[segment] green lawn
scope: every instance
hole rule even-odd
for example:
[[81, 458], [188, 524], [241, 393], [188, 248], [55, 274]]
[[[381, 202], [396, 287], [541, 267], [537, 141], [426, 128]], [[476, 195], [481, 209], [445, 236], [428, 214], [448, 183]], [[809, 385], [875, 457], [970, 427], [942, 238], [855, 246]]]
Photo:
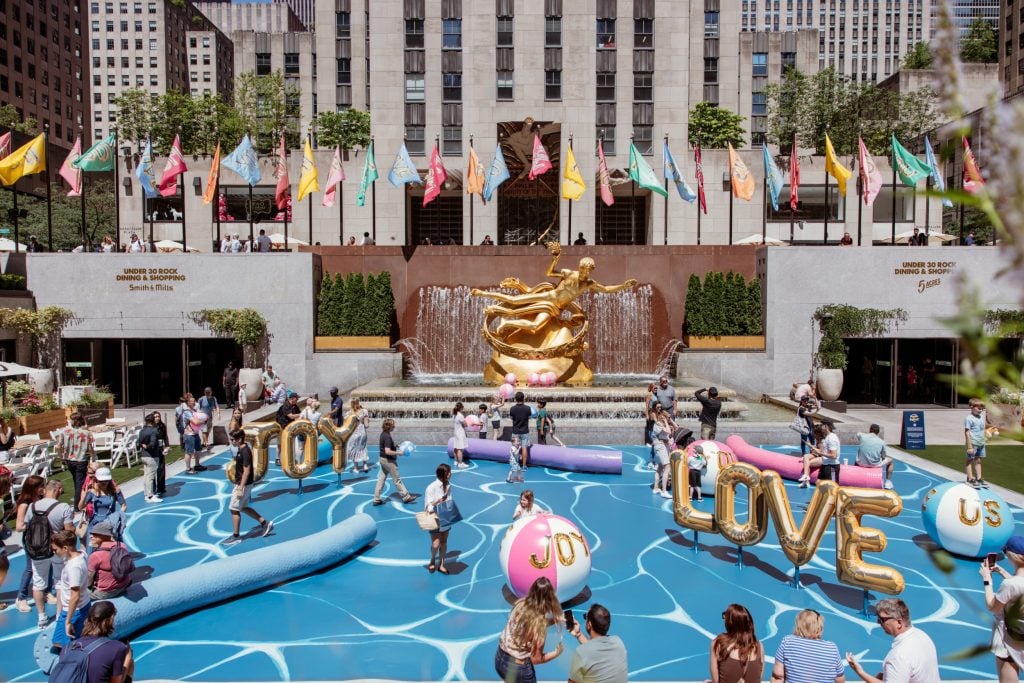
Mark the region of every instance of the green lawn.
[[[1024, 478], [1021, 467], [1024, 462], [1024, 444], [989, 444], [987, 448], [987, 454], [983, 462], [983, 477], [986, 481], [1017, 492], [1024, 492]], [[908, 452], [931, 461], [948, 467], [964, 475], [965, 457], [964, 445], [933, 445], [922, 451], [913, 450]]]

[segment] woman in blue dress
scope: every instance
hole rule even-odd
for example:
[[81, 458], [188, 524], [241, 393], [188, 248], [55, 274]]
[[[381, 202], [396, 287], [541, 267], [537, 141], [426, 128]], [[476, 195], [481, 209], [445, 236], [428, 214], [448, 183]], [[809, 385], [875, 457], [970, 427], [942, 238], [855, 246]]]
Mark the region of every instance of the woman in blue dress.
[[[124, 522], [122, 515], [126, 510], [126, 502], [123, 495], [113, 482], [111, 470], [105, 466], [96, 470], [95, 477], [91, 485], [83, 491], [79, 508], [87, 511], [88, 519], [86, 538], [90, 535], [94, 526], [102, 521], [110, 519], [115, 532], [115, 537], [119, 539]], [[85, 551], [87, 555], [91, 554], [92, 547], [85, 543]]]

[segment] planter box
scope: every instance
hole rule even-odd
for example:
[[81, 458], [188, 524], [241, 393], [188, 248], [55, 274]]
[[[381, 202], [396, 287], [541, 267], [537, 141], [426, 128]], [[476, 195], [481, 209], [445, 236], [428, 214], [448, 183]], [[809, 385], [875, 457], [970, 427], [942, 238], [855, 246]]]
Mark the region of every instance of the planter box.
[[765, 346], [765, 339], [764, 335], [756, 336], [705, 336], [683, 335], [683, 343], [690, 349], [712, 349], [763, 350]]
[[1024, 415], [1022, 415], [1022, 407], [1018, 405], [998, 403], [993, 402], [987, 412], [987, 414], [992, 423], [1002, 431], [1006, 432], [1017, 431], [1024, 429]]
[[67, 423], [67, 416], [65, 410], [60, 408], [29, 415], [25, 415], [17, 417], [16, 433], [20, 435], [38, 433], [42, 439], [48, 439], [51, 432], [65, 427]]
[[63, 409], [68, 420], [74, 412], [80, 412], [85, 418], [87, 425], [91, 426], [102, 423], [114, 416], [114, 411], [113, 398], [109, 398], [106, 406], [90, 407], [79, 406], [75, 407], [68, 407]]
[[340, 351], [374, 349], [379, 350], [391, 348], [390, 336], [315, 336], [314, 341], [314, 352], [329, 351]]

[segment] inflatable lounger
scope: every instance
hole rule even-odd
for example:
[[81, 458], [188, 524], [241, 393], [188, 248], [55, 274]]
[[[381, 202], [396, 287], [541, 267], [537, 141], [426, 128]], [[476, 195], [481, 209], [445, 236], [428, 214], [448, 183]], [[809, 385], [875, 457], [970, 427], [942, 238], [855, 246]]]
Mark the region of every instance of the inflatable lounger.
[[[163, 620], [244, 594], [308, 575], [340, 562], [373, 541], [378, 533], [375, 519], [361, 512], [338, 524], [315, 534], [204, 563], [158, 576], [130, 587], [125, 595], [111, 600], [117, 610], [113, 639], [123, 638]], [[34, 647], [34, 655], [42, 671], [48, 674], [57, 657], [50, 652], [54, 624], [40, 633]]]
[[[567, 471], [604, 474], [622, 474], [622, 452], [618, 450], [603, 450], [580, 448], [568, 448], [546, 445], [532, 445], [530, 449], [529, 464]], [[511, 442], [498, 440], [468, 439], [464, 454], [470, 458], [508, 463]], [[454, 438], [448, 441], [448, 455], [453, 456]]]
[[[762, 470], [769, 469], [776, 471], [784, 478], [795, 481], [802, 475], [802, 458], [765, 450], [751, 445], [738, 435], [730, 435], [725, 442], [732, 450], [740, 462], [748, 463]], [[868, 468], [851, 465], [840, 465], [839, 485], [847, 486], [882, 489], [883, 485], [882, 468]], [[810, 469], [811, 484], [816, 484], [818, 476], [818, 469]]]

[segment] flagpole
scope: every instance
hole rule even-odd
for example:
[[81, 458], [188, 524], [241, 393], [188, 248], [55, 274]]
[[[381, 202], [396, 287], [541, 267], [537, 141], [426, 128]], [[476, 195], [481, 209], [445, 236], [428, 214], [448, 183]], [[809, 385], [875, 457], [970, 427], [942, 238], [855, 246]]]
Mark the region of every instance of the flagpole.
[[[573, 201], [570, 197], [568, 200], [568, 222], [567, 245], [571, 245], [572, 241], [572, 215]], [[571, 151], [572, 149], [573, 135], [570, 132], [568, 146]]]
[[857, 246], [862, 246], [862, 223], [863, 207], [864, 201], [863, 201], [865, 186], [859, 173], [857, 182], [858, 188], [858, 231]]
[[118, 131], [116, 123], [112, 128], [114, 143], [112, 152], [114, 159], [114, 170], [115, 174], [114, 181], [115, 207], [115, 222], [116, 248], [120, 249], [120, 217], [119, 164], [118, 154], [119, 150], [118, 141]]
[[[372, 232], [371, 234], [374, 244], [376, 244], [376, 197], [375, 186], [376, 180], [374, 179], [371, 183], [371, 206], [372, 212], [371, 216], [372, 224]], [[371, 148], [374, 148], [374, 138], [371, 136]]]
[[[140, 188], [143, 192], [144, 206], [144, 213], [149, 223], [150, 231], [150, 242], [155, 244], [154, 223], [153, 216], [149, 209], [148, 203], [150, 198], [148, 193], [144, 189]], [[151, 137], [147, 133], [147, 148], [151, 149]], [[150, 155], [150, 164], [152, 164], [152, 155]], [[150, 184], [152, 187], [153, 181], [151, 178]]]
[[[86, 218], [86, 205], [85, 201], [86, 185], [86, 180], [87, 176], [84, 171], [80, 171], [81, 177], [80, 209], [81, 217], [81, 228], [83, 252], [86, 250], [87, 235]], [[80, 136], [83, 151], [88, 148], [85, 147], [84, 126], [79, 125], [79, 138]]]
[[19, 252], [19, 216], [18, 203], [17, 180], [11, 185], [13, 203], [13, 223], [15, 247], [15, 252]]
[[[473, 205], [472, 194], [469, 194], [470, 208], [470, 221], [469, 244], [474, 245], [474, 209]], [[475, 169], [468, 168], [467, 176], [464, 180], [464, 186], [467, 182], [471, 173], [475, 173]], [[471, 151], [473, 150], [473, 136], [470, 134], [469, 143]]]
[[828, 170], [826, 168], [825, 179], [825, 214], [824, 223], [823, 244], [827, 244], [828, 240], [828, 230], [830, 214], [830, 187]]
[[[289, 248], [288, 241], [288, 234], [289, 218], [288, 213], [290, 193], [290, 175], [289, 178], [289, 183], [284, 196], [284, 206], [282, 210], [284, 218], [284, 249], [286, 252]], [[287, 164], [287, 157], [279, 154], [279, 162], [283, 167], [284, 172], [288, 173]], [[284, 138], [284, 134], [282, 131], [281, 136], [281, 143], [279, 147], [283, 146]], [[287, 150], [284, 151], [287, 155]]]
[[[663, 221], [664, 245], [668, 246], [668, 178], [664, 177], [664, 185], [666, 192], [664, 199], [664, 212]], [[666, 150], [668, 147], [669, 136], [666, 132], [664, 135], [664, 143]], [[699, 200], [698, 202], [698, 212], [699, 210]]]
[[930, 221], [930, 203], [928, 193], [931, 187], [932, 180], [930, 175], [926, 177], [926, 194], [925, 217], [925, 245], [929, 245]]
[[[635, 190], [636, 184], [631, 175], [631, 203], [630, 207], [631, 211], [631, 240], [630, 244], [635, 245], [636, 243], [635, 218]], [[630, 135], [631, 145], [631, 149], [634, 147], [634, 135]]]
[[[344, 212], [343, 189], [343, 179], [337, 183], [337, 192], [336, 190], [337, 201], [339, 208], [339, 245], [344, 245], [344, 225], [343, 216]], [[341, 153], [339, 148], [338, 152], [339, 156], [339, 164], [341, 161]]]
[[766, 167], [763, 183], [763, 195], [762, 230], [762, 245], [765, 245], [766, 235], [767, 213], [768, 208], [767, 195], [768, 191], [767, 186], [768, 169]]
[[[700, 198], [701, 186], [703, 184], [699, 184], [698, 189], [697, 212], [697, 228], [696, 243], [699, 247], [701, 243], [701, 218], [702, 210]], [[698, 151], [700, 147], [700, 136], [698, 131], [697, 144], [694, 151], [694, 158], [695, 164], [697, 163]]]
[[893, 147], [891, 160], [892, 172], [892, 183], [891, 192], [892, 196], [891, 203], [891, 244], [895, 247], [896, 241], [896, 192], [897, 172], [895, 154], [896, 156], [895, 147]]
[[[313, 236], [313, 209], [312, 192], [307, 196], [308, 202], [308, 216], [309, 238], [309, 243], [312, 247], [314, 243]], [[312, 140], [311, 136], [312, 130], [312, 125], [307, 127], [307, 141], [310, 147], [310, 152], [312, 155]]]
[[[47, 209], [48, 245], [48, 251], [53, 252], [52, 217], [51, 172], [49, 162], [46, 167], [46, 187]], [[46, 148], [46, 142], [48, 139], [49, 124], [44, 126], [44, 151]]]
[[729, 204], [729, 219], [728, 242], [729, 246], [733, 244], [733, 222], [734, 200], [734, 188], [732, 174], [732, 168], [730, 164], [729, 177], [729, 195], [730, 199]]
[[[187, 253], [187, 230], [186, 226], [187, 214], [186, 208], [187, 200], [187, 195], [186, 180], [184, 172], [178, 173], [182, 194], [182, 253]], [[180, 137], [181, 128], [179, 125], [179, 135]]]
[[[601, 215], [599, 224], [597, 227], [597, 235], [595, 235], [595, 244], [604, 244], [604, 221], [607, 204], [604, 209], [601, 209]], [[599, 137], [599, 145], [603, 155], [603, 142], [605, 133], [605, 129], [601, 129]], [[600, 203], [604, 203], [603, 198]], [[610, 181], [609, 183], [609, 192], [610, 190]], [[600, 187], [598, 193], [600, 196]], [[600, 183], [600, 177], [599, 179], [599, 185]]]
[[798, 164], [798, 154], [796, 134], [794, 131], [790, 160], [790, 198], [789, 202], [790, 206], [790, 246], [794, 239], [794, 233], [795, 211], [793, 199], [793, 194], [794, 190], [792, 181], [793, 179], [793, 161], [796, 160]]
[[[215, 183], [215, 191], [214, 200], [216, 203], [215, 207], [216, 215], [217, 245], [218, 252], [222, 249], [221, 216], [221, 206], [220, 202], [221, 198], [219, 178], [219, 168], [213, 172], [216, 172]], [[219, 146], [219, 133], [215, 131], [215, 135], [217, 139], [216, 145]]]

